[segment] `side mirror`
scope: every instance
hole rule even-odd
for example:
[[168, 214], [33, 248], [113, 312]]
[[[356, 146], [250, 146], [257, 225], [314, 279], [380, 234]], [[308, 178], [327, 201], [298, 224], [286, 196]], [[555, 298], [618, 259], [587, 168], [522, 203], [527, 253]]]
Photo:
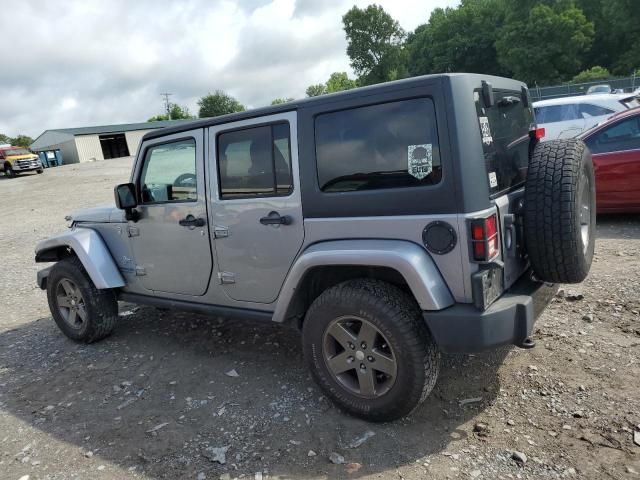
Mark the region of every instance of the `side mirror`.
[[132, 183], [126, 183], [115, 186], [114, 192], [116, 207], [125, 211], [126, 219], [136, 221], [137, 219], [137, 213], [134, 209], [137, 205], [137, 201], [135, 185]]

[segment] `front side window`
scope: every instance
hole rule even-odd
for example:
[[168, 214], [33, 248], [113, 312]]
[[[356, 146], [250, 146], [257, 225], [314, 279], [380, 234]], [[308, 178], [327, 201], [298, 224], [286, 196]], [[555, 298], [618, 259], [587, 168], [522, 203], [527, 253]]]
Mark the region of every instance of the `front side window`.
[[219, 184], [221, 199], [232, 199], [268, 196], [278, 196], [289, 195], [293, 188], [292, 179], [289, 125], [285, 123], [268, 125], [221, 133], [217, 141]]
[[186, 139], [170, 143], [152, 146], [147, 151], [140, 181], [140, 189], [143, 203], [157, 203], [193, 201], [197, 200], [196, 151], [196, 144], [194, 139]]
[[594, 154], [640, 149], [640, 116], [636, 116], [617, 123], [610, 127], [605, 129], [599, 133], [594, 135], [586, 141], [587, 145]]
[[318, 180], [321, 190], [328, 192], [342, 192], [431, 185], [438, 183], [442, 176], [440, 152], [438, 140], [434, 105], [431, 99], [421, 98], [356, 108], [318, 115], [315, 121], [315, 136]]
[[537, 123], [542, 124], [558, 123], [559, 122], [570, 121], [583, 118], [581, 114], [578, 111], [577, 105], [573, 104], [566, 104], [564, 105], [556, 105], [540, 107], [536, 107], [535, 111]]

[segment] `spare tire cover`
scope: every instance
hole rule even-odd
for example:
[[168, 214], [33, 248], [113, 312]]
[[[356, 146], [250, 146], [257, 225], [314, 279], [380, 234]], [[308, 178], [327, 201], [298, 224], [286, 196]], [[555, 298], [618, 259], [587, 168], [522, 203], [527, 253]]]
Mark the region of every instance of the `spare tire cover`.
[[544, 281], [558, 283], [579, 283], [585, 279], [589, 271], [594, 254], [596, 213], [595, 202], [595, 181], [591, 153], [582, 141], [574, 139], [541, 142], [536, 146], [530, 159], [525, 187], [525, 205], [524, 226], [526, 246], [532, 267], [537, 278]]

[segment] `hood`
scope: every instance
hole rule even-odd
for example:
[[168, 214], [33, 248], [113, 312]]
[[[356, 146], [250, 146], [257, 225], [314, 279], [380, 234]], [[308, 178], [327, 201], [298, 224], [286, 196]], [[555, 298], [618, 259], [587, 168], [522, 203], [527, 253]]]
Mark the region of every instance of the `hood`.
[[12, 160], [12, 161], [24, 159], [34, 159], [38, 158], [38, 156], [33, 154], [20, 154], [16, 155], [7, 155], [7, 160]]
[[113, 205], [102, 206], [84, 209], [72, 213], [70, 220], [74, 222], [110, 223], [111, 222], [125, 222], [124, 215], [124, 211], [117, 208]]

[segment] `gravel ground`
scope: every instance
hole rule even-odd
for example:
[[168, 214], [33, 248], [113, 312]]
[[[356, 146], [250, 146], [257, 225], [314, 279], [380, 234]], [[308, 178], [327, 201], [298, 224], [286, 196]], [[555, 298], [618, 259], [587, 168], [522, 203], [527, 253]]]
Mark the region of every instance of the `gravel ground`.
[[0, 479], [11, 479], [239, 478], [376, 478], [411, 479], [434, 478], [578, 478], [601, 479], [640, 478], [640, 281], [640, 218], [636, 216], [599, 217], [596, 259], [590, 276], [584, 284], [565, 288], [536, 324], [537, 347], [532, 350], [506, 349], [482, 355], [446, 356], [440, 381], [430, 398], [410, 418], [389, 424], [369, 424], [342, 414], [320, 393], [303, 366], [298, 332], [289, 328], [121, 305], [121, 322], [112, 337], [90, 346], [75, 344], [60, 333], [50, 317], [44, 293], [35, 286], [34, 243], [65, 228], [63, 217], [75, 209], [112, 202], [113, 185], [128, 180], [130, 158], [49, 169], [43, 174], [0, 179], [3, 214], [0, 218], [0, 247], [2, 254], [0, 314]]

